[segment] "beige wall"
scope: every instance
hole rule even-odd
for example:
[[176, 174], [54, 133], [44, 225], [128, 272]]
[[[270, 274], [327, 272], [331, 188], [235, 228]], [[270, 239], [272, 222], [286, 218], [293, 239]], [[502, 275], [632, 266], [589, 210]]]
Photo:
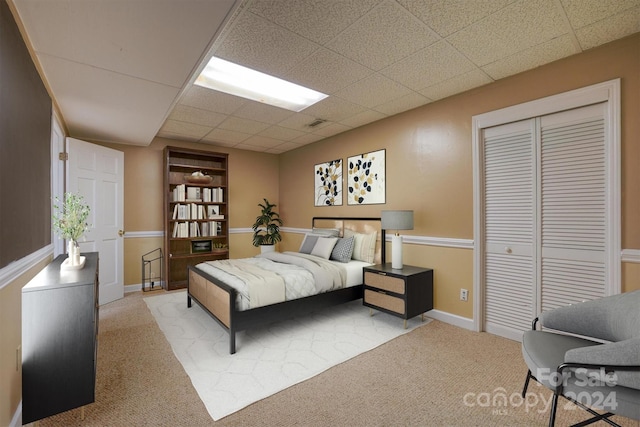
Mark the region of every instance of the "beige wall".
[[[259, 211], [258, 204], [266, 198], [273, 203], [279, 204], [279, 190], [278, 186], [279, 160], [278, 155], [198, 144], [160, 138], [155, 138], [148, 147], [144, 147], [114, 144], [101, 144], [124, 152], [124, 225], [126, 232], [154, 232], [163, 231], [163, 149], [167, 145], [219, 152], [229, 154], [229, 204], [228, 215], [230, 228], [240, 229], [251, 228]], [[141, 255], [164, 245], [162, 237], [143, 237], [139, 238], [124, 238], [124, 284], [129, 285], [141, 284]], [[259, 250], [251, 245], [251, 233], [243, 233], [230, 236], [230, 256], [236, 258], [256, 255]]]
[[[327, 139], [321, 142], [282, 154], [280, 161], [280, 199], [285, 225], [293, 227], [309, 227], [311, 216], [379, 216], [381, 209], [414, 209], [415, 229], [402, 234], [446, 238], [473, 239], [472, 116], [617, 78], [622, 79], [622, 248], [640, 249], [640, 136], [640, 33], [636, 35], [538, 68]], [[385, 205], [348, 206], [345, 201], [342, 207], [314, 207], [313, 198], [314, 177], [313, 166], [318, 163], [346, 157], [386, 148], [387, 189]], [[473, 283], [473, 250], [405, 244], [405, 263], [434, 268], [435, 276], [435, 309], [472, 319], [473, 294], [467, 303], [459, 301], [459, 289], [464, 287], [471, 292]], [[638, 267], [624, 265], [623, 291], [638, 289]]]

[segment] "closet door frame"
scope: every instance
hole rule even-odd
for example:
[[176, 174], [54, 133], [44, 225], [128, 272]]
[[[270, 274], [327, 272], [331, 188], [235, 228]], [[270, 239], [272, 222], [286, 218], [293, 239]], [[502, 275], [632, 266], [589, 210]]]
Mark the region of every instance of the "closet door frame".
[[473, 191], [474, 219], [474, 275], [473, 279], [474, 299], [473, 316], [474, 330], [481, 331], [484, 326], [484, 287], [485, 267], [483, 262], [485, 253], [484, 216], [484, 191], [482, 178], [484, 174], [482, 137], [483, 129], [517, 121], [533, 118], [602, 102], [606, 102], [605, 121], [609, 124], [605, 129], [605, 138], [608, 143], [605, 150], [605, 157], [607, 180], [606, 196], [608, 209], [606, 215], [608, 245], [606, 251], [607, 274], [604, 294], [609, 295], [620, 293], [621, 289], [621, 197], [620, 182], [621, 178], [620, 95], [620, 78], [597, 84], [478, 115], [472, 117]]

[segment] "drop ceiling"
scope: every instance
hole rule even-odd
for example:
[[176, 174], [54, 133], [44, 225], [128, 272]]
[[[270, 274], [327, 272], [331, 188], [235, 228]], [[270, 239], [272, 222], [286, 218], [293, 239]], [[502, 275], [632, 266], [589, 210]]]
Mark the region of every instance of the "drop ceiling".
[[[93, 0], [9, 0], [16, 10], [44, 78], [70, 136], [87, 140], [148, 146], [155, 136], [218, 146], [274, 153], [281, 153], [583, 51], [640, 31], [640, 0], [245, 0]], [[298, 113], [195, 86], [193, 81], [212, 55], [297, 83], [330, 95], [326, 99]], [[308, 124], [319, 120], [323, 121], [313, 128]]]

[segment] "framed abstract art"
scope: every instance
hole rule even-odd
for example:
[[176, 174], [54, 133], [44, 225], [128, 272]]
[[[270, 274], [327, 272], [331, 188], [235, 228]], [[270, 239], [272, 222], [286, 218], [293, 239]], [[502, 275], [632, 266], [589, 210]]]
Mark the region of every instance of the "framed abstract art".
[[347, 197], [348, 205], [381, 204], [386, 203], [385, 151], [384, 149], [347, 158], [348, 176], [347, 186], [348, 192]]
[[314, 168], [315, 195], [314, 206], [340, 206], [343, 204], [342, 199], [342, 159], [339, 159], [315, 165]]

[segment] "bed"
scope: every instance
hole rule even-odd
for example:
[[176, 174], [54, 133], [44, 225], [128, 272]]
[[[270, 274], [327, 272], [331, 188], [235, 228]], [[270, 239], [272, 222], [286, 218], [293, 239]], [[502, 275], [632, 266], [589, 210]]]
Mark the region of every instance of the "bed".
[[[211, 261], [188, 267], [187, 306], [192, 308], [192, 301], [200, 306], [229, 333], [230, 354], [236, 353], [236, 333], [253, 327], [291, 318], [361, 298], [363, 294], [362, 266], [385, 263], [385, 232], [381, 228], [380, 218], [359, 218], [313, 217], [311, 231], [306, 233], [299, 251], [270, 254], [260, 254], [255, 257], [236, 260]], [[260, 277], [275, 292], [262, 295], [263, 289], [250, 284], [248, 276], [253, 276], [265, 270], [264, 278]], [[344, 254], [335, 255], [339, 245], [343, 248], [351, 242], [355, 244], [348, 260]], [[306, 291], [289, 291], [289, 281], [306, 282]], [[335, 238], [337, 243], [326, 262], [326, 248], [328, 241]], [[327, 262], [336, 266], [328, 268], [331, 279], [327, 279], [321, 271]], [[316, 291], [308, 295], [311, 287], [317, 287]], [[341, 287], [337, 282], [336, 274], [340, 275]], [[310, 264], [320, 266], [307, 269]], [[309, 275], [313, 281], [309, 285]], [[283, 291], [281, 281], [285, 282]], [[293, 265], [287, 264], [292, 259]]]

